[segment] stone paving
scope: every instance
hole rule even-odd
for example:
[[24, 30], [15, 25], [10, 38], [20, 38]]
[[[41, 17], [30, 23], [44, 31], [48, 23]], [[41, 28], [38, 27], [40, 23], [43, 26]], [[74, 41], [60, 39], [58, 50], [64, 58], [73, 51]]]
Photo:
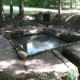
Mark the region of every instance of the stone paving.
[[9, 71], [15, 75], [16, 74], [24, 73], [27, 72], [31, 71], [38, 72], [47, 72], [54, 71], [65, 72], [71, 69], [76, 70], [77, 70], [76, 66], [75, 66], [68, 60], [64, 57], [58, 52], [57, 53], [64, 61], [66, 64], [66, 65], [60, 60], [56, 57], [50, 52], [46, 52], [41, 54], [34, 57], [29, 58], [28, 60], [24, 62], [20, 60], [12, 46], [8, 40], [2, 35], [0, 35], [0, 71], [6, 70], [4, 71]]
[[23, 62], [20, 60], [19, 59], [15, 51], [12, 46], [6, 38], [5, 39], [3, 35], [0, 35], [0, 71], [8, 71], [14, 74], [24, 73], [25, 71], [23, 66]]
[[[65, 72], [69, 70], [77, 70], [76, 66], [73, 65], [69, 60], [66, 59], [64, 56], [61, 55], [58, 51], [55, 52], [58, 54], [58, 56], [63, 59], [64, 62], [65, 62], [65, 64], [52, 53], [51, 52], [46, 52], [41, 54], [34, 57], [29, 58], [27, 61], [25, 61], [25, 65], [26, 65], [26, 72], [28, 72], [28, 71], [34, 71], [34, 72], [50, 72], [50, 71]], [[65, 65], [66, 64], [66, 65]]]

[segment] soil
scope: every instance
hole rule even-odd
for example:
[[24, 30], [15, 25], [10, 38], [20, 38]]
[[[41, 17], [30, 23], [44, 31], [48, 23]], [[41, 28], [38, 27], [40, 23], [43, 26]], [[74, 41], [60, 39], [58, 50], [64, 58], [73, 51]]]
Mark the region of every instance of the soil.
[[[25, 18], [21, 18], [17, 16], [14, 16], [14, 18], [12, 20], [9, 15], [6, 15], [5, 20], [5, 22], [4, 23], [0, 22], [0, 34], [1, 34], [6, 31], [10, 31], [25, 30], [39, 28], [47, 28], [47, 25], [39, 23], [36, 19], [36, 14], [32, 14], [28, 15], [27, 14], [23, 17]], [[61, 17], [61, 21], [60, 23], [58, 17], [56, 14], [53, 18], [53, 22], [52, 20], [53, 23], [49, 25], [49, 27], [54, 28], [62, 28], [77, 31], [75, 32], [80, 32], [80, 15], [78, 14], [74, 14], [70, 13], [72, 14], [62, 14]]]
[[[0, 34], [2, 34], [6, 31], [16, 31], [20, 30], [18, 31], [23, 30], [33, 29], [40, 28], [46, 28], [48, 27], [44, 24], [39, 23], [35, 18], [36, 14], [32, 15], [27, 15], [27, 14], [23, 17], [25, 18], [19, 18], [18, 16], [14, 16], [14, 19], [11, 19], [9, 15], [6, 15], [5, 20], [6, 21], [2, 23], [1, 21], [0, 24]], [[49, 27], [54, 28], [63, 28], [71, 30], [74, 30], [76, 32], [80, 32], [80, 15], [72, 14], [73, 13], [69, 14], [65, 14], [61, 15], [61, 19], [62, 19], [61, 23], [59, 22], [58, 17], [56, 14], [55, 17], [53, 19], [53, 24], [50, 24]], [[34, 80], [33, 77], [33, 75], [26, 75], [24, 74], [16, 76], [12, 79], [8, 79], [10, 78], [10, 75], [6, 76], [6, 74], [4, 74], [4, 72], [0, 74], [1, 78], [0, 76], [0, 80]]]

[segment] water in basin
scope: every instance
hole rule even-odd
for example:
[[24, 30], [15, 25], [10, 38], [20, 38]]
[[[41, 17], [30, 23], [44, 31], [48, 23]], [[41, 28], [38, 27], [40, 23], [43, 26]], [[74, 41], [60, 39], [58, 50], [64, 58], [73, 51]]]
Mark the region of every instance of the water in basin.
[[25, 51], [29, 54], [33, 54], [37, 52], [42, 51], [53, 48], [55, 48], [61, 45], [66, 43], [66, 42], [59, 39], [55, 37], [49, 36], [51, 35], [41, 34], [37, 34], [39, 35], [34, 35], [30, 36], [20, 37], [14, 38]]

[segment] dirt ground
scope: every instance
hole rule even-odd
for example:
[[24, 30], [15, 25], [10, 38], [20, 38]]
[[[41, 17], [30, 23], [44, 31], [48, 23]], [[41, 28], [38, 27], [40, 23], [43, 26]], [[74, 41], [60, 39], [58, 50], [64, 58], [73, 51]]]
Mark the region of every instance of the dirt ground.
[[[39, 28], [43, 28], [48, 27], [44, 24], [42, 24], [38, 22], [35, 18], [36, 14], [28, 15], [27, 14], [23, 17], [25, 18], [19, 18], [18, 16], [14, 16], [14, 20], [13, 18], [12, 20], [8, 14], [5, 18], [5, 22], [3, 23], [0, 22], [1, 26], [0, 24], [0, 34], [1, 34], [5, 31], [10, 31], [25, 30]], [[58, 17], [56, 14], [53, 18], [53, 22], [52, 20], [53, 23], [49, 25], [49, 27], [54, 28], [62, 28], [66, 29], [73, 30], [76, 32], [80, 32], [80, 15], [79, 14], [75, 14], [71, 13], [72, 14], [62, 14], [61, 17], [61, 23], [59, 23]]]

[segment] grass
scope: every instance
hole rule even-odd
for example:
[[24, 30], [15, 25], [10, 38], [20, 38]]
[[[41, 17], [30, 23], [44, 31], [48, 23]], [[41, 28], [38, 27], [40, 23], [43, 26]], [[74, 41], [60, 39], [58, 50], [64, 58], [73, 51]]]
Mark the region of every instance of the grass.
[[[35, 13], [37, 13], [43, 11], [43, 12], [46, 11], [53, 11], [57, 12], [57, 10], [49, 9], [42, 8], [38, 8], [30, 7], [32, 8], [28, 7], [24, 7], [25, 14], [28, 13], [32, 13], [30, 12]], [[4, 8], [4, 13], [9, 13], [10, 11], [10, 7], [8, 6], [3, 6]], [[16, 15], [19, 11], [19, 10], [18, 6], [13, 6], [13, 11]]]
[[77, 80], [76, 75], [74, 72], [70, 71], [66, 72], [64, 79], [67, 80]]

